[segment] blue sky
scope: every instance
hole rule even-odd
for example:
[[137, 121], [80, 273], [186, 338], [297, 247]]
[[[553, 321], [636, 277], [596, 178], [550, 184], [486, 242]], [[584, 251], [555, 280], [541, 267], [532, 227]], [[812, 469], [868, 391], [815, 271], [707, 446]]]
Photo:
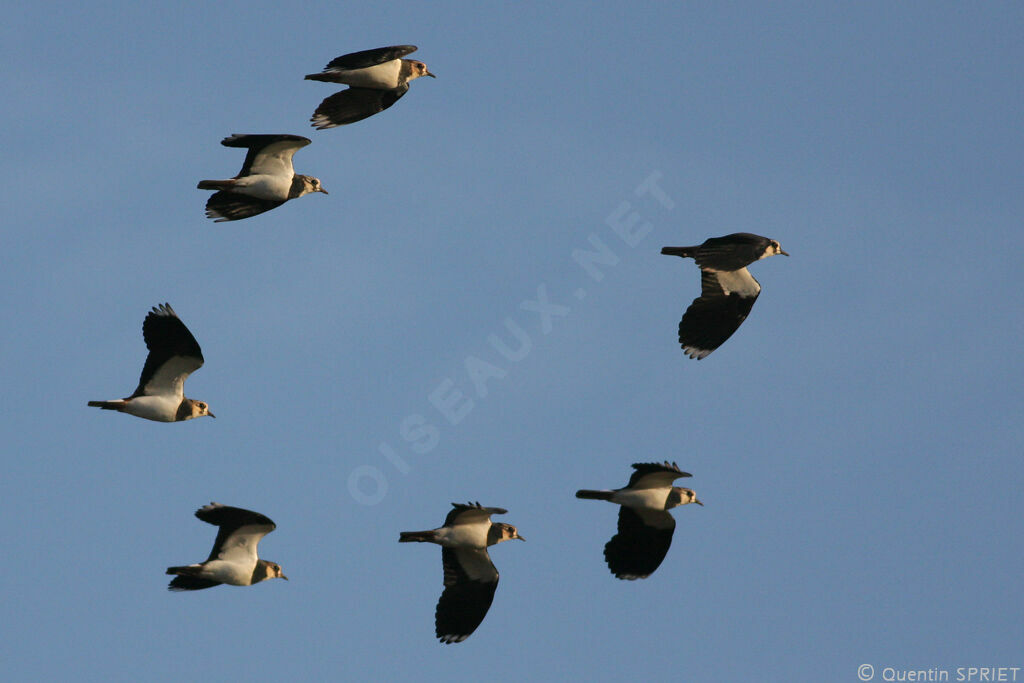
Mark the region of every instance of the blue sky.
[[[357, 679], [490, 680], [856, 680], [860, 664], [907, 669], [1024, 665], [1021, 566], [1024, 550], [1020, 262], [1024, 10], [1016, 3], [701, 3], [540, 5], [269, 3], [188, 5], [114, 2], [63, 10], [31, 2], [9, 9], [3, 27], [3, 249], [4, 467], [0, 488], [5, 566], [0, 672], [5, 680]], [[454, 500], [505, 507], [527, 541], [491, 549], [502, 578], [488, 618], [465, 644], [441, 647], [433, 637], [433, 610], [442, 585], [438, 548], [397, 544], [398, 531], [438, 526]], [[679, 316], [700, 288], [695, 266], [657, 252], [740, 230], [776, 238], [790, 254], [752, 267], [764, 290], [742, 330], [703, 362], [685, 359], [675, 339]], [[623, 486], [633, 462], [677, 460], [706, 506], [678, 508], [674, 548], [650, 580], [621, 583], [608, 573], [601, 550], [615, 528], [615, 507], [572, 497], [575, 489]], [[219, 419], [164, 425], [86, 408], [86, 401], [130, 394], [145, 356], [140, 323], [151, 305], [169, 300], [201, 343], [207, 364], [188, 380], [188, 395], [208, 401]], [[218, 144], [227, 134], [298, 133], [314, 140], [296, 155], [296, 171], [318, 176], [331, 195], [312, 195], [250, 220], [215, 225], [205, 219], [198, 179], [233, 176], [243, 155]], [[307, 118], [334, 86], [302, 80], [341, 53], [410, 42], [437, 77], [419, 82], [389, 111], [347, 127], [317, 133]], [[260, 554], [281, 563], [292, 581], [168, 594], [164, 567], [205, 559], [215, 533], [191, 514], [210, 500], [257, 510], [277, 521]], [[596, 279], [572, 255], [597, 240], [615, 255]], [[502, 357], [490, 337], [514, 344], [516, 328], [530, 341], [518, 356]], [[430, 400], [438, 390], [465, 413], [454, 425]], [[558, 310], [546, 319], [535, 311], [540, 294]], [[489, 376], [475, 386], [466, 365]], [[427, 424], [432, 438], [405, 439]]]

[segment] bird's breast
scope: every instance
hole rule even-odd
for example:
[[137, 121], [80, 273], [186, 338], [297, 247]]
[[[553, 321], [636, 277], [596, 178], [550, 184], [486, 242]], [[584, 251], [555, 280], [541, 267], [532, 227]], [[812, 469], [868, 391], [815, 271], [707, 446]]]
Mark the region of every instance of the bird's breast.
[[487, 548], [487, 533], [490, 527], [490, 523], [486, 524], [459, 524], [439, 530], [437, 538], [442, 546], [457, 548]]
[[212, 560], [203, 564], [203, 578], [207, 578], [231, 585], [242, 586], [251, 585], [255, 563], [238, 563], [219, 560]]
[[391, 89], [397, 87], [402, 62], [399, 58], [377, 65], [361, 69], [349, 70], [336, 72], [338, 82], [357, 87], [379, 89]]
[[264, 175], [246, 176], [238, 179], [232, 191], [257, 198], [274, 201], [286, 201], [289, 197], [294, 176]]
[[182, 398], [172, 395], [144, 395], [135, 397], [126, 403], [124, 411], [138, 417], [155, 421], [166, 422], [172, 422], [177, 421], [177, 414]]

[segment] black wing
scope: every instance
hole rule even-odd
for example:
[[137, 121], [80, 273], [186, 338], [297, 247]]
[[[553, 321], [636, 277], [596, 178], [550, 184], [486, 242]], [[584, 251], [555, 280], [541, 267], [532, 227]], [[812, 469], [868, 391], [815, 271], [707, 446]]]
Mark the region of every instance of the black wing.
[[663, 462], [665, 463], [635, 463], [631, 465], [635, 471], [630, 478], [627, 488], [646, 488], [666, 486], [671, 486], [675, 479], [683, 477], [691, 477], [692, 475], [681, 470], [676, 463]]
[[320, 130], [349, 124], [365, 119], [390, 107], [408, 91], [410, 85], [404, 84], [396, 88], [388, 90], [352, 87], [328, 97], [322, 101], [311, 118], [312, 125]]
[[767, 238], [752, 233], [736, 233], [706, 240], [695, 252], [694, 257], [699, 267], [722, 271], [735, 271], [745, 267], [758, 260], [764, 253], [771, 241]]
[[[702, 295], [693, 301], [684, 314], [678, 328], [678, 338], [681, 346], [691, 358], [702, 359], [723, 344], [738, 328], [749, 314], [760, 292], [744, 295], [734, 292], [726, 294], [719, 282], [719, 274], [702, 270]], [[751, 280], [756, 283], [746, 270], [740, 270]]]
[[148, 386], [149, 393], [180, 392], [184, 381], [190, 373], [202, 366], [204, 360], [199, 344], [168, 303], [153, 307], [143, 321], [143, 336], [149, 353], [140, 376], [139, 384], [132, 397], [146, 395]]
[[628, 507], [620, 507], [618, 523], [618, 532], [605, 546], [604, 555], [610, 570], [618, 578], [628, 580], [646, 578], [658, 568], [669, 550], [676, 521], [668, 512], [645, 510], [639, 512]]
[[168, 590], [175, 591], [183, 591], [200, 590], [216, 586], [222, 584], [219, 582], [195, 577], [178, 575], [168, 585]]
[[498, 574], [485, 549], [457, 549], [442, 547], [445, 588], [438, 602], [435, 614], [435, 634], [445, 644], [461, 642], [471, 635], [484, 619], [493, 600], [499, 578]]
[[221, 222], [245, 219], [271, 210], [285, 203], [284, 201], [268, 200], [226, 191], [219, 191], [211, 195], [206, 204], [206, 216], [216, 222]]
[[340, 56], [334, 59], [325, 66], [324, 71], [335, 70], [346, 70], [366, 68], [401, 58], [416, 51], [418, 47], [411, 45], [399, 45], [359, 51]]

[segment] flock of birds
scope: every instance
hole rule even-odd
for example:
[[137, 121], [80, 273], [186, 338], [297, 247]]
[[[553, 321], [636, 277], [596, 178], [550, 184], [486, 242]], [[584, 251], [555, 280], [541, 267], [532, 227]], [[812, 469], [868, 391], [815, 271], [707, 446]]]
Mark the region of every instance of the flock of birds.
[[[435, 612], [435, 633], [442, 643], [462, 642], [480, 625], [491, 605], [499, 576], [486, 548], [510, 539], [524, 540], [514, 525], [492, 522], [490, 516], [508, 511], [478, 503], [453, 504], [442, 526], [432, 530], [400, 532], [399, 542], [425, 542], [441, 545], [444, 588]], [[746, 232], [708, 239], [699, 246], [663, 248], [661, 253], [694, 259], [701, 272], [701, 295], [688, 306], [679, 325], [679, 343], [690, 358], [702, 359], [723, 344], [743, 323], [760, 293], [760, 286], [746, 267], [763, 258], [785, 253], [777, 241]], [[576, 498], [607, 501], [620, 505], [617, 532], [605, 546], [604, 555], [610, 571], [620, 580], [646, 579], [660, 566], [670, 547], [675, 524], [670, 508], [693, 503], [703, 505], [692, 489], [674, 486], [675, 479], [692, 476], [673, 463], [633, 463], [633, 472], [626, 487], [609, 490], [578, 490]], [[168, 303], [155, 306], [143, 321], [143, 337], [149, 352], [135, 392], [122, 399], [87, 402], [90, 406], [160, 422], [179, 422], [205, 416], [215, 417], [205, 401], [184, 397], [184, 381], [205, 362], [198, 342]], [[248, 149], [240, 174], [228, 180], [201, 180], [198, 189], [215, 190], [206, 205], [207, 216], [219, 222], [243, 219], [274, 209], [289, 200], [316, 192], [326, 193], [318, 178], [294, 173], [292, 162], [294, 152], [312, 141], [297, 135], [235, 135], [224, 138], [222, 145]], [[345, 84], [351, 87], [325, 99], [310, 118], [318, 130], [354, 123], [387, 109], [408, 91], [410, 80], [433, 75], [422, 62], [403, 58], [417, 49], [406, 44], [356, 52], [333, 59], [321, 73], [307, 75], [305, 79]], [[204, 562], [168, 568], [170, 591], [194, 591], [222, 584], [248, 586], [273, 578], [287, 579], [278, 563], [258, 558], [258, 543], [277, 526], [264, 514], [211, 502], [194, 513], [197, 518], [219, 528], [210, 556]]]

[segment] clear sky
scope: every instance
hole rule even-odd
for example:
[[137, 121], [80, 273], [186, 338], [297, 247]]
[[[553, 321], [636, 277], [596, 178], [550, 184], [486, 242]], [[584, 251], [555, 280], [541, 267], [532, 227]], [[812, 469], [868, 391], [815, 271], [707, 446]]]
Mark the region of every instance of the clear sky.
[[[1024, 666], [1024, 552], [1021, 256], [1024, 9], [1017, 3], [481, 3], [226, 2], [185, 4], [114, 1], [81, 6], [22, 3], [6, 8], [3, 35], [1, 347], [4, 369], [0, 677], [9, 681], [344, 680], [857, 680], [859, 665], [913, 669]], [[432, 634], [442, 577], [438, 547], [397, 544], [398, 531], [439, 526], [454, 500], [504, 507], [527, 541], [491, 549], [502, 578], [488, 618], [465, 644], [440, 646]], [[679, 316], [700, 289], [696, 266], [658, 251], [739, 230], [776, 238], [790, 254], [751, 267], [764, 289], [747, 322], [723, 347], [701, 362], [686, 359], [675, 340]], [[648, 581], [617, 581], [603, 564], [602, 547], [615, 530], [616, 507], [573, 498], [575, 489], [624, 486], [633, 462], [676, 460], [706, 505], [680, 508], [672, 551]], [[169, 300], [201, 343], [207, 364], [187, 381], [187, 395], [207, 401], [218, 417], [168, 426], [86, 407], [86, 401], [129, 395], [145, 358], [140, 324], [150, 306]], [[244, 155], [217, 143], [231, 133], [295, 133], [314, 139], [296, 155], [296, 170], [319, 177], [327, 190], [242, 222], [212, 224], [196, 181], [235, 175]], [[438, 78], [419, 80], [391, 110], [350, 126], [318, 133], [307, 121], [321, 99], [341, 88], [302, 79], [342, 53], [409, 42]], [[179, 594], [166, 592], [165, 567], [205, 559], [216, 531], [191, 515], [210, 500], [261, 511], [279, 525], [260, 547], [292, 580]], [[578, 255], [602, 245], [610, 254], [587, 270]]]

